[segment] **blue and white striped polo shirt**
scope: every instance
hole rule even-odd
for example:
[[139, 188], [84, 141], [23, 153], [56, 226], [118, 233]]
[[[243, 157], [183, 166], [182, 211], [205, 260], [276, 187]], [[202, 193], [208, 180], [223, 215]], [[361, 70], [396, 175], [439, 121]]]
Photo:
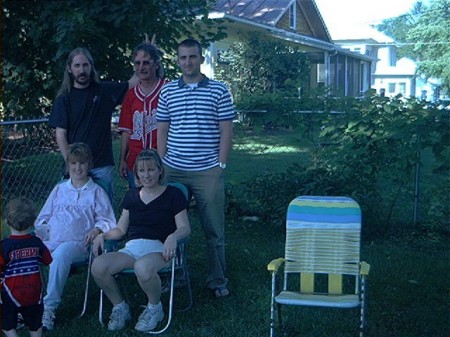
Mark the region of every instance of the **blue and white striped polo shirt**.
[[164, 163], [173, 168], [189, 171], [198, 171], [208, 169], [218, 165], [219, 146], [220, 138], [219, 122], [233, 120], [234, 116], [234, 110], [231, 96], [224, 83], [208, 79], [205, 75], [196, 87], [185, 84], [182, 78], [168, 83], [163, 87], [160, 93], [157, 111], [157, 122], [170, 122], [169, 129], [166, 155], [163, 159]]

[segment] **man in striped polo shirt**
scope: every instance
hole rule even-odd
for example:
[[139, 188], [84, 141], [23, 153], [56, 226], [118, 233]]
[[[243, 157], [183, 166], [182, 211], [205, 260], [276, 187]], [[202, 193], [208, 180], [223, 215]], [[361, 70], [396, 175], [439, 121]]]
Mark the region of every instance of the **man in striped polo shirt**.
[[200, 43], [193, 39], [186, 39], [179, 44], [177, 52], [177, 62], [182, 72], [182, 76], [178, 80], [170, 82], [163, 87], [160, 94], [157, 112], [157, 122], [158, 132], [157, 137], [158, 151], [165, 165], [165, 175], [167, 181], [176, 181], [185, 184], [190, 190], [195, 198], [199, 212], [201, 224], [207, 240], [209, 267], [209, 272], [206, 280], [208, 288], [212, 290], [216, 298], [230, 295], [227, 285], [224, 242], [224, 208], [225, 204], [224, 187], [224, 175], [229, 153], [232, 145], [232, 123], [234, 116], [234, 110], [231, 95], [223, 83], [209, 79], [201, 73], [200, 67], [204, 60]]

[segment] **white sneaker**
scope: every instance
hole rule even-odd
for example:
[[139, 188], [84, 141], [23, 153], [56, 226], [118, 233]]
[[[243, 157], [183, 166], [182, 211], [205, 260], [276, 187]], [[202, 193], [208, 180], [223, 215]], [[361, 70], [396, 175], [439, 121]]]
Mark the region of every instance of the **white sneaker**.
[[129, 306], [126, 302], [122, 303], [114, 306], [111, 313], [110, 318], [108, 325], [108, 330], [113, 331], [123, 329], [127, 321], [131, 319], [131, 316]]
[[55, 319], [55, 314], [53, 310], [49, 309], [44, 309], [43, 316], [42, 320], [43, 330], [52, 330], [54, 329]]
[[155, 329], [159, 322], [164, 319], [164, 314], [161, 302], [159, 303], [156, 308], [149, 308], [147, 304], [144, 310], [139, 317], [138, 321], [134, 329], [141, 332], [147, 332]]

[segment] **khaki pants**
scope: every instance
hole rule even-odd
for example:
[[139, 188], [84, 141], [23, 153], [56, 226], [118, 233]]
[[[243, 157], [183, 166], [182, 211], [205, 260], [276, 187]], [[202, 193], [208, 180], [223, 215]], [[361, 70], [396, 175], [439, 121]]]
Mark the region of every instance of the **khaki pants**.
[[206, 280], [208, 288], [213, 289], [227, 284], [225, 258], [224, 235], [224, 211], [225, 203], [224, 180], [224, 170], [218, 167], [218, 166], [207, 170], [199, 171], [186, 171], [174, 169], [165, 165], [165, 182], [178, 182], [183, 184], [188, 188], [195, 198], [200, 218], [201, 225], [205, 235], [207, 242], [209, 272]]

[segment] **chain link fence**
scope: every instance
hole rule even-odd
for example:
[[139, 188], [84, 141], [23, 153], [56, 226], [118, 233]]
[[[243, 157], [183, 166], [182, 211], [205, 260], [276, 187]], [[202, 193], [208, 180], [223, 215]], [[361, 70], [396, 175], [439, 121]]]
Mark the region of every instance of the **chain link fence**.
[[[46, 119], [35, 120], [6, 122], [1, 122], [2, 132], [2, 205], [15, 196], [25, 196], [35, 201], [38, 210], [43, 204], [53, 188], [62, 177], [63, 167], [63, 161], [56, 144], [54, 137], [54, 130], [48, 127]], [[269, 129], [256, 132], [243, 121], [238, 121], [233, 143], [232, 161], [227, 174], [227, 183], [239, 186], [244, 182], [264, 173], [283, 172], [293, 163], [301, 165], [314, 165], [314, 151], [320, 151], [320, 147], [327, 146], [333, 146], [333, 144], [319, 144], [315, 149], [307, 148], [312, 142], [312, 135], [317, 132], [318, 121], [312, 121], [313, 116], [306, 113], [301, 121], [304, 125], [297, 133], [289, 131], [286, 127], [286, 132], [271, 129], [269, 123]], [[405, 187], [408, 191], [397, 204], [397, 217], [410, 224], [414, 224], [420, 215], [425, 216], [429, 212], [430, 198], [440, 199], [443, 206], [449, 200], [448, 189], [431, 188], [436, 178], [427, 168], [427, 161], [432, 160], [432, 155], [421, 159], [421, 166], [426, 167], [411, 178], [410, 185]], [[113, 206], [117, 212], [120, 207], [120, 202], [127, 185], [125, 181], [117, 177], [115, 186], [116, 198]], [[117, 156], [119, 143], [117, 133], [113, 131], [115, 148], [114, 152]], [[448, 184], [444, 178], [436, 180]], [[442, 219], [442, 223], [446, 223], [450, 219]], [[435, 191], [430, 194], [426, 191]], [[445, 214], [449, 212], [442, 210]]]
[[62, 159], [54, 139], [54, 131], [48, 127], [46, 118], [38, 120], [34, 120], [7, 122], [1, 122], [2, 132], [2, 204], [4, 205], [10, 199], [19, 196], [25, 196], [35, 201], [37, 206], [43, 205], [50, 192], [57, 182], [61, 179], [62, 173]]
[[[15, 197], [22, 196], [28, 197], [35, 202], [38, 209], [42, 207], [53, 188], [62, 178], [64, 171], [64, 161], [60, 153], [56, 143], [54, 130], [47, 125], [48, 119], [38, 119], [36, 120], [29, 120], [5, 122], [0, 122], [2, 133], [2, 205], [4, 205], [11, 199]], [[116, 210], [119, 205], [121, 196], [117, 195], [126, 187], [126, 182], [117, 179], [115, 188], [118, 192], [115, 199], [114, 206]], [[2, 208], [2, 218], [3, 216], [3, 206]], [[116, 131], [112, 134], [116, 135]]]

